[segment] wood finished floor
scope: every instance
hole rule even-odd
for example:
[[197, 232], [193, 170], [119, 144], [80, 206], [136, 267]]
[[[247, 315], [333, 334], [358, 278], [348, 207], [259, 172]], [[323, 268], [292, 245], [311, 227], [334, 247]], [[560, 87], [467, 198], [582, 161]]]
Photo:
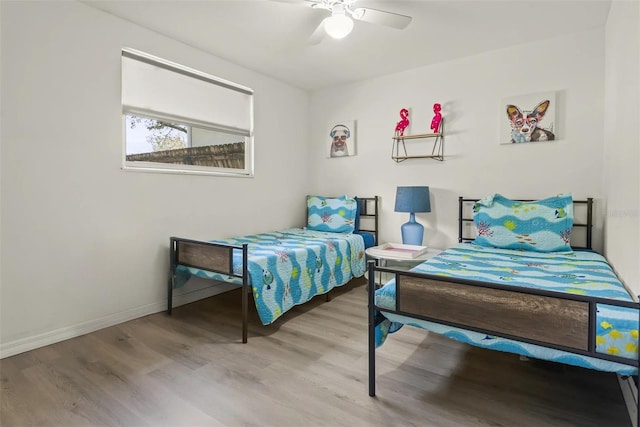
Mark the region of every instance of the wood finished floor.
[[363, 280], [332, 291], [332, 300], [326, 303], [322, 296], [286, 314], [273, 325], [262, 327], [252, 307], [248, 344], [240, 344], [239, 292], [234, 291], [174, 309], [173, 317], [161, 312], [0, 361], [1, 389], [1, 426], [402, 426], [624, 426], [631, 425], [615, 375], [537, 361], [521, 362], [518, 356], [475, 348], [411, 327], [401, 328], [377, 352], [377, 398], [368, 397], [367, 374], [366, 292]]

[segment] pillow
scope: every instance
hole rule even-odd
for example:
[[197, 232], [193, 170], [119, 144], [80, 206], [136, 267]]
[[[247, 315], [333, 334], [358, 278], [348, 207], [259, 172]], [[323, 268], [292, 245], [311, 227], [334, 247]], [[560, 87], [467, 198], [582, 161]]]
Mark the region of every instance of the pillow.
[[342, 196], [337, 198], [329, 198], [318, 196], [307, 196], [307, 207], [308, 213], [307, 228], [310, 230], [330, 232], [351, 233], [355, 230], [355, 223], [357, 204], [354, 199], [346, 196]]
[[478, 201], [473, 207], [476, 236], [474, 243], [481, 246], [508, 249], [521, 249], [540, 252], [571, 252], [570, 237], [573, 224], [573, 202], [571, 194], [562, 194], [557, 196], [530, 202], [524, 202], [508, 199], [498, 193]]

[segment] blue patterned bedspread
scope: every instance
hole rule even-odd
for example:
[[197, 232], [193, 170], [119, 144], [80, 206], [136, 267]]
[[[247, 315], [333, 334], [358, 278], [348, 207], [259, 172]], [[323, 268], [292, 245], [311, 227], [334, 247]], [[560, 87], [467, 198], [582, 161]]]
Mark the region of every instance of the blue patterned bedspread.
[[[603, 257], [595, 252], [579, 251], [564, 253], [540, 253], [482, 247], [471, 244], [460, 244], [415, 267], [412, 271], [436, 275], [520, 286], [524, 287], [628, 301], [633, 300]], [[627, 375], [636, 374], [637, 368], [622, 364], [488, 335], [389, 313], [383, 313], [386, 320], [377, 325], [376, 332], [377, 347], [383, 343], [388, 333], [393, 332], [405, 324], [423, 328], [472, 345], [568, 364]], [[596, 352], [638, 359], [638, 310], [601, 304], [597, 304]], [[376, 292], [376, 306], [395, 309], [395, 282], [391, 281]]]
[[[362, 276], [366, 269], [363, 238], [357, 234], [322, 232], [297, 228], [287, 230], [213, 241], [211, 242], [238, 245], [248, 243], [248, 263], [249, 277], [257, 310], [263, 324], [269, 324], [295, 305], [307, 302], [314, 296], [328, 292], [334, 287], [343, 285], [353, 278]], [[183, 284], [191, 275], [203, 278], [242, 284], [241, 279], [200, 269], [180, 265], [176, 269], [176, 286]], [[234, 273], [242, 274], [242, 254], [240, 250], [235, 250], [233, 260]]]

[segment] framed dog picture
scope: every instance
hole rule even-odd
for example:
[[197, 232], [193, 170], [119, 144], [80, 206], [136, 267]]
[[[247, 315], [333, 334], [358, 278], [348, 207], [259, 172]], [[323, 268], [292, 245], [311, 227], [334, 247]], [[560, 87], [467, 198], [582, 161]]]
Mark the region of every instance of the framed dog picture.
[[503, 99], [500, 114], [500, 144], [532, 143], [548, 141], [554, 141], [556, 137], [556, 99], [555, 92], [543, 92], [511, 97]]
[[327, 153], [329, 158], [352, 156], [356, 155], [356, 123], [354, 119], [349, 121], [338, 121], [330, 124], [328, 128], [327, 134], [329, 141]]

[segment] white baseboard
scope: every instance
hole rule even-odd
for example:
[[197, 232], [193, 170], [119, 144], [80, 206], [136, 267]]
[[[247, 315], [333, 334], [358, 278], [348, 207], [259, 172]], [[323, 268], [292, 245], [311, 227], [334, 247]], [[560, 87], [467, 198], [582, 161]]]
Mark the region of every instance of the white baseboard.
[[625, 402], [633, 427], [637, 427], [637, 414], [638, 408], [637, 404], [638, 400], [638, 390], [634, 381], [632, 377], [624, 377], [617, 375], [618, 379]]
[[[0, 359], [73, 338], [134, 319], [166, 310], [167, 306], [167, 300], [165, 300], [139, 307], [100, 318], [50, 331], [0, 344]], [[212, 286], [209, 280], [205, 289], [202, 282], [194, 281], [195, 285], [185, 286], [178, 291], [174, 292], [173, 307], [189, 303], [221, 293], [236, 287], [237, 285], [222, 283]]]
[[4, 358], [41, 347], [83, 335], [88, 333], [160, 311], [166, 308], [166, 302], [156, 303], [117, 313], [97, 319], [66, 327], [23, 338], [6, 343], [2, 343], [0, 347], [0, 358]]

